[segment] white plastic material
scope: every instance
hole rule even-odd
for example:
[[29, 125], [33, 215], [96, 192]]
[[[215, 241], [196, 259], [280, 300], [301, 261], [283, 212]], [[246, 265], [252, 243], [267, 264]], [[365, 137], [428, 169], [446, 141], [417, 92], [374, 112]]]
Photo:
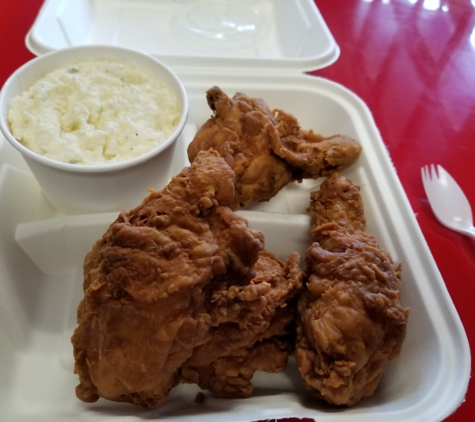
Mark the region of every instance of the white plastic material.
[[44, 5], [26, 40], [27, 47], [36, 55], [67, 47], [89, 44], [116, 45], [146, 52], [163, 60], [170, 66], [257, 68], [269, 71], [307, 71], [326, 67], [335, 61], [339, 55], [339, 49], [313, 0], [73, 0], [46, 0]]
[[[149, 188], [162, 188], [168, 180], [176, 142], [185, 125], [188, 114], [188, 102], [185, 89], [180, 81], [172, 71], [160, 61], [145, 54], [124, 48], [108, 46], [81, 46], [52, 52], [36, 58], [25, 64], [12, 74], [2, 88], [0, 95], [0, 128], [6, 138], [22, 155], [41, 186], [46, 196], [53, 205], [64, 213], [97, 212], [114, 211], [133, 206], [145, 196]], [[12, 99], [25, 91], [39, 79], [56, 70], [71, 63], [82, 60], [88, 60], [105, 57], [112, 57], [135, 65], [157, 76], [163, 83], [167, 85], [178, 100], [179, 118], [175, 129], [162, 143], [142, 155], [117, 163], [90, 165], [79, 165], [55, 161], [32, 151], [16, 140], [10, 130], [7, 120], [7, 115]]]
[[[1, 419], [10, 422], [124, 421], [135, 422], [151, 419], [163, 421], [211, 422], [216, 421], [244, 422], [285, 417], [310, 417], [319, 422], [440, 421], [453, 412], [464, 399], [470, 374], [470, 351], [462, 325], [415, 218], [371, 116], [364, 104], [352, 93], [338, 85], [322, 79], [301, 75], [276, 75], [210, 74], [189, 70], [179, 74], [189, 94], [190, 108], [189, 121], [177, 146], [173, 171], [178, 172], [185, 162], [185, 149], [196, 130], [211, 114], [205, 100], [205, 90], [216, 84], [229, 94], [239, 91], [265, 99], [271, 108], [281, 108], [295, 115], [303, 127], [325, 135], [340, 133], [359, 139], [364, 149], [356, 164], [343, 173], [361, 186], [368, 224], [367, 230], [379, 240], [395, 260], [403, 262], [401, 303], [411, 308], [407, 336], [401, 355], [390, 363], [375, 394], [353, 408], [339, 409], [313, 402], [304, 391], [295, 362], [291, 361], [287, 370], [280, 374], [256, 374], [254, 381], [255, 391], [250, 399], [219, 399], [207, 393], [203, 404], [195, 403], [197, 386], [181, 385], [175, 388], [162, 406], [152, 410], [102, 400], [92, 404], [85, 404], [76, 399], [74, 391], [79, 379], [74, 374], [70, 337], [76, 325], [75, 311], [82, 294], [82, 260], [94, 241], [101, 236], [116, 214], [96, 214], [85, 216], [59, 216], [43, 197], [39, 188], [17, 151], [0, 139], [0, 397]], [[239, 212], [248, 218], [251, 226], [264, 230], [267, 248], [284, 258], [295, 250], [303, 253], [309, 244], [309, 220], [308, 216], [309, 192], [320, 184], [319, 180], [289, 185], [268, 203], [254, 204]]]
[[475, 228], [473, 222], [472, 210], [469, 202], [463, 191], [455, 180], [441, 165], [437, 165], [437, 171], [433, 164], [430, 166], [422, 167], [421, 172], [424, 188], [430, 204], [433, 211], [440, 223], [451, 229], [466, 235], [475, 240]]

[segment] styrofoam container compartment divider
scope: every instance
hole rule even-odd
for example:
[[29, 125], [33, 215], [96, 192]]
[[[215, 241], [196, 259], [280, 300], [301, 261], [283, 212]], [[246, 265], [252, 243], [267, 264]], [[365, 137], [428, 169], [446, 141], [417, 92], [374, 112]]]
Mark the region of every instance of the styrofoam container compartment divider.
[[[206, 102], [205, 91], [216, 84], [231, 96], [238, 91], [264, 99], [271, 108], [280, 108], [296, 116], [304, 129], [311, 129], [326, 136], [340, 132], [361, 141], [364, 150], [357, 162], [343, 174], [361, 186], [368, 224], [367, 228], [392, 255], [393, 260], [403, 262], [401, 302], [411, 308], [406, 340], [401, 355], [390, 363], [375, 394], [350, 409], [335, 408], [314, 402], [306, 394], [293, 358], [285, 372], [278, 374], [256, 374], [253, 380], [255, 391], [249, 399], [220, 399], [208, 394], [203, 404], [194, 403], [198, 387], [183, 384], [174, 389], [163, 405], [153, 411], [103, 400], [90, 404], [81, 403], [73, 393], [79, 379], [73, 373], [73, 361], [70, 337], [76, 325], [76, 308], [82, 296], [82, 263], [84, 256], [118, 213], [63, 216], [51, 207], [19, 154], [4, 139], [0, 139], [0, 421], [137, 421], [146, 420], [203, 422], [218, 421], [242, 422], [289, 417], [310, 417], [319, 422], [440, 421], [456, 410], [464, 398], [470, 375], [470, 350], [462, 324], [422, 234], [370, 112], [358, 97], [343, 87], [327, 80], [300, 74], [317, 59], [303, 58], [319, 34], [328, 35], [326, 65], [330, 64], [339, 50], [311, 0], [173, 2], [169, 1], [47, 0], [26, 41], [39, 53], [81, 43], [108, 42], [149, 51], [175, 69], [185, 86], [189, 99], [189, 119], [175, 150], [173, 173], [178, 173], [187, 162], [186, 147], [211, 112]], [[199, 51], [186, 61], [185, 49], [176, 55], [158, 48], [166, 44], [159, 31], [147, 34], [153, 15], [163, 27], [163, 14], [182, 16], [175, 6], [200, 8], [219, 3], [252, 5], [254, 23], [247, 23], [248, 16], [239, 15], [243, 28], [266, 26], [264, 31], [253, 36], [263, 37], [254, 49], [246, 50], [247, 41], [232, 33], [228, 42], [241, 53], [218, 52], [209, 57]], [[248, 219], [251, 227], [262, 229], [266, 238], [266, 248], [285, 259], [293, 250], [304, 254], [310, 242], [308, 208], [310, 191], [317, 189], [321, 180], [289, 185], [268, 203], [251, 204], [238, 212]], [[278, 31], [285, 30], [287, 19], [313, 19], [310, 32], [303, 34], [305, 28], [292, 26], [300, 35], [299, 57], [287, 58], [273, 52], [291, 51], [291, 47], [277, 46]], [[184, 27], [168, 37], [176, 47], [181, 33], [190, 29]], [[216, 40], [201, 44], [205, 50]], [[136, 39], [132, 36], [134, 25], [138, 32]], [[273, 62], [283, 64], [272, 71]], [[51, 25], [51, 33], [45, 30], [45, 24]]]

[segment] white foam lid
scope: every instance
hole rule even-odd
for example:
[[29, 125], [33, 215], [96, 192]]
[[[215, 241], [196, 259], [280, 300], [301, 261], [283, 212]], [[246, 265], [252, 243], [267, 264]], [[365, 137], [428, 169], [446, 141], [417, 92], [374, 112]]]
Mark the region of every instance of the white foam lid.
[[339, 57], [339, 48], [313, 0], [99, 0], [46, 0], [26, 40], [27, 47], [36, 55], [67, 47], [88, 44], [116, 45], [141, 51], [158, 57], [170, 66], [265, 69], [269, 71], [307, 71], [327, 67]]

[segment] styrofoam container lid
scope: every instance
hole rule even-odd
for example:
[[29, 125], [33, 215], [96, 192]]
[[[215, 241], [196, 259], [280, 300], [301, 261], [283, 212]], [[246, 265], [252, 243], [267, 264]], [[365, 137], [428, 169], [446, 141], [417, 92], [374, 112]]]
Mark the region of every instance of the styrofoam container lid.
[[148, 53], [153, 56], [158, 56], [170, 66], [267, 69], [274, 71], [309, 71], [329, 66], [338, 58], [340, 50], [313, 0], [165, 0], [161, 1], [127, 0], [46, 0], [26, 39], [26, 44], [30, 51], [37, 55], [67, 47], [91, 44], [116, 45]]

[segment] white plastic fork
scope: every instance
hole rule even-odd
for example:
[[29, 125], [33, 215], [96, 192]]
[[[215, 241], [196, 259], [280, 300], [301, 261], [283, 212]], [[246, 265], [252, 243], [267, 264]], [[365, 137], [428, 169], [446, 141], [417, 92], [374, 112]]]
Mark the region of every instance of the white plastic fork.
[[432, 164], [429, 171], [429, 166], [426, 166], [421, 169], [423, 183], [425, 191], [432, 209], [435, 215], [440, 222], [448, 228], [464, 234], [475, 240], [475, 228], [473, 224], [472, 213], [470, 205], [464, 193], [457, 183], [445, 169], [441, 166], [437, 164], [437, 173], [434, 165]]

